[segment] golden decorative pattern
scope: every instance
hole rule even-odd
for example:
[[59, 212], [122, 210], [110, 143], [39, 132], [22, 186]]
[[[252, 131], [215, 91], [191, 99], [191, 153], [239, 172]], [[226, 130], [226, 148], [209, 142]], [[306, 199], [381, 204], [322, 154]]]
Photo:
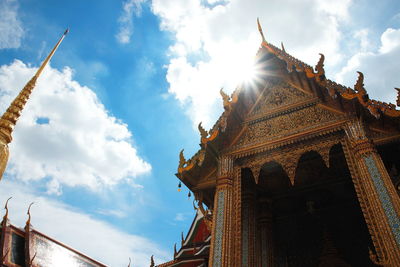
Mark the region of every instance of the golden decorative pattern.
[[235, 147], [245, 147], [254, 144], [263, 142], [292, 134], [303, 132], [305, 131], [339, 119], [344, 119], [345, 117], [315, 106], [311, 106], [297, 111], [254, 123], [248, 125], [248, 128], [244, 134], [239, 140]]
[[261, 97], [261, 99], [257, 105], [253, 110], [250, 116], [258, 115], [259, 114], [266, 113], [271, 110], [278, 107], [304, 101], [311, 98], [304, 93], [297, 89], [284, 82], [272, 81], [267, 81], [266, 89]]

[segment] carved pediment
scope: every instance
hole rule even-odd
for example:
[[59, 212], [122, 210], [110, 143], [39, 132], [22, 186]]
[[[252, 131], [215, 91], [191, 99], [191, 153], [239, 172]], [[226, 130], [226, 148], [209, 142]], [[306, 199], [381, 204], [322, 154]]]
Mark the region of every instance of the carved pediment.
[[283, 81], [268, 81], [266, 87], [257, 103], [250, 114], [249, 118], [262, 115], [270, 112], [281, 107], [282, 107], [306, 101], [307, 100], [312, 99], [312, 96], [308, 95], [305, 93]]
[[280, 114], [276, 116], [268, 117], [261, 119], [247, 122], [247, 128], [234, 146], [236, 148], [242, 148], [275, 140], [292, 135], [310, 132], [317, 128], [331, 124], [338, 121], [346, 119], [345, 115], [338, 114], [315, 105], [305, 107], [286, 113]]

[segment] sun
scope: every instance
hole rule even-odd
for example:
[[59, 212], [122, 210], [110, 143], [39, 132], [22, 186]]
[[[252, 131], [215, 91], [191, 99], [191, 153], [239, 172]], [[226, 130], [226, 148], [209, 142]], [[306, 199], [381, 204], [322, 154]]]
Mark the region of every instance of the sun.
[[247, 85], [254, 87], [257, 83], [261, 81], [262, 74], [262, 70], [263, 68], [261, 64], [255, 60], [251, 58], [250, 59], [250, 60], [240, 62], [237, 69], [235, 74], [235, 78], [237, 79], [238, 84]]

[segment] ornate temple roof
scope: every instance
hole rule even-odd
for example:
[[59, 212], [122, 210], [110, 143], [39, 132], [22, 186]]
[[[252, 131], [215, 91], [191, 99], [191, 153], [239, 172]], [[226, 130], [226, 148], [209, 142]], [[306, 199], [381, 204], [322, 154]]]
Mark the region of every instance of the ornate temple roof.
[[174, 259], [162, 264], [156, 266], [158, 267], [170, 267], [174, 266], [187, 267], [196, 267], [201, 266], [208, 262], [211, 235], [205, 219], [202, 212], [198, 210], [194, 219], [185, 238], [184, 238], [182, 233], [181, 247], [177, 252], [175, 244], [174, 249]]
[[[224, 111], [211, 129], [207, 131], [199, 123], [200, 141], [200, 148], [196, 154], [186, 161], [182, 150], [179, 156], [179, 162], [177, 176], [193, 193], [202, 191], [202, 202], [209, 207], [212, 203], [215, 189], [218, 158], [224, 153], [236, 157], [244, 157], [250, 149], [254, 150], [255, 146], [241, 146], [241, 139], [246, 138], [246, 131], [251, 124], [268, 117], [275, 117], [291, 110], [313, 105], [319, 106], [314, 112], [327, 112], [338, 115], [329, 123], [319, 123], [321, 127], [274, 139], [262, 145], [271, 149], [284, 146], [290, 143], [297, 142], [312, 135], [317, 135], [327, 131], [335, 131], [343, 128], [339, 127], [352, 115], [362, 116], [377, 132], [387, 132], [389, 128], [398, 135], [399, 130], [397, 126], [400, 115], [400, 110], [397, 110], [395, 104], [380, 102], [369, 97], [363, 83], [364, 75], [358, 71], [358, 78], [353, 89], [336, 83], [325, 77], [324, 63], [325, 57], [320, 53], [320, 59], [314, 68], [287, 53], [283, 45], [281, 49], [267, 42], [264, 37], [260, 24], [258, 24], [262, 40], [261, 45], [256, 55], [255, 64], [261, 69], [261, 73], [253, 86], [242, 84], [229, 96], [221, 89]], [[270, 110], [266, 112], [260, 112], [266, 95], [276, 98], [274, 102], [269, 102]], [[273, 91], [277, 85], [286, 88], [289, 95], [285, 92]], [[285, 103], [285, 98], [292, 97], [298, 99], [296, 103]], [[400, 107], [400, 89], [396, 88], [398, 95], [396, 103]], [[381, 124], [385, 123], [385, 129]]]
[[32, 267], [43, 266], [75, 266], [98, 267], [105, 267], [107, 266], [59, 242], [32, 228], [30, 221], [30, 209], [28, 209], [28, 213], [29, 217], [26, 224], [25, 228], [21, 229], [9, 223], [8, 216], [7, 200], [6, 207], [6, 213], [1, 223], [0, 234], [0, 266], [11, 267], [21, 267], [28, 266]]

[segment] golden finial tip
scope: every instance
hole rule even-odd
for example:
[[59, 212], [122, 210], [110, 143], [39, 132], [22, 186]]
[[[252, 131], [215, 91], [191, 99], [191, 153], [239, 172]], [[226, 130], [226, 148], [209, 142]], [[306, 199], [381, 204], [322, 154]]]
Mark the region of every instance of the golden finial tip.
[[12, 200], [12, 197], [9, 197], [6, 202], [5, 205], [5, 209], [8, 209], [8, 203], [11, 198]]
[[266, 42], [263, 32], [262, 28], [259, 21], [259, 19], [257, 16], [257, 21], [258, 29], [262, 38], [262, 42]]

